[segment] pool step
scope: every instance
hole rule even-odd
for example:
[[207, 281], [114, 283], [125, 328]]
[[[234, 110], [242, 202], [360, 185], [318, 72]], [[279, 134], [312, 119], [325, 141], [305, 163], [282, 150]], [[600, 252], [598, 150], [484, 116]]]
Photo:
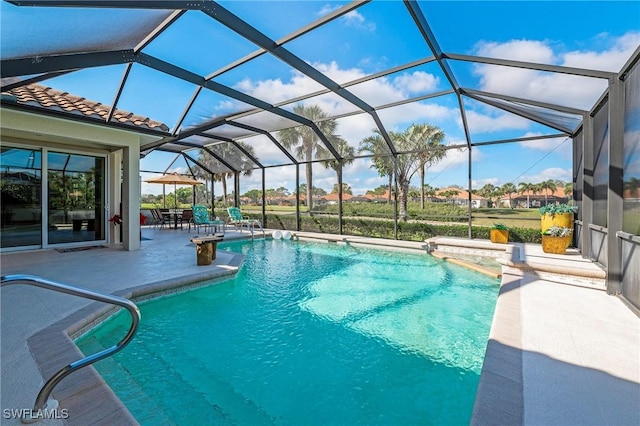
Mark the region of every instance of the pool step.
[[211, 368], [200, 360], [190, 356], [186, 351], [180, 354], [180, 360], [175, 360], [168, 358], [166, 352], [159, 355], [167, 364], [183, 365], [176, 373], [181, 375], [183, 380], [190, 383], [194, 391], [203, 395], [209, 402], [213, 406], [219, 407], [225, 414], [226, 421], [233, 424], [258, 426], [259, 425], [272, 425], [277, 422], [266, 412], [259, 407], [249, 398], [240, 393], [227, 381], [214, 372]]
[[[131, 400], [127, 401], [127, 395], [135, 395], [136, 403], [144, 407], [144, 412], [153, 413], [153, 418], [159, 424], [170, 424], [171, 420], [157, 400], [149, 396], [145, 391], [130, 373], [128, 369], [124, 368], [114, 357], [109, 357], [98, 362], [94, 366], [99, 374], [102, 371], [118, 371], [118, 373], [109, 378], [108, 384], [125, 405], [131, 404]], [[85, 354], [95, 353], [106, 348], [95, 337], [90, 336], [82, 340], [81, 346]], [[126, 389], [126, 395], [121, 392], [116, 393], [115, 389], [123, 390]], [[140, 422], [145, 419], [134, 416]]]

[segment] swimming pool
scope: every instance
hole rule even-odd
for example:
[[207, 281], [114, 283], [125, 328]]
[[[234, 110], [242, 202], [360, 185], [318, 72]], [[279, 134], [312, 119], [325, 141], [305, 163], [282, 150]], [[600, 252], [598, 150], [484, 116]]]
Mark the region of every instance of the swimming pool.
[[[142, 321], [137, 335], [127, 349], [94, 365], [141, 425], [172, 424], [304, 425], [327, 424], [465, 424], [469, 421], [500, 282], [427, 255], [327, 244], [268, 239], [220, 244], [218, 248], [245, 253], [247, 258], [236, 279], [141, 303]], [[117, 342], [128, 319], [125, 313], [105, 322], [76, 343], [87, 354]]]

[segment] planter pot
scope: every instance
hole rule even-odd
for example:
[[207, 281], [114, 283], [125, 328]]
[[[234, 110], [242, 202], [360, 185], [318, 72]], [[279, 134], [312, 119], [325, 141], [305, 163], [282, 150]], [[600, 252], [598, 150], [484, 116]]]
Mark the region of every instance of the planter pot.
[[550, 214], [545, 214], [541, 216], [541, 231], [544, 232], [549, 228], [555, 226], [561, 227], [565, 227], [573, 229], [574, 221], [574, 213], [560, 213], [552, 215]]
[[564, 237], [544, 235], [542, 237], [542, 246], [543, 252], [553, 254], [565, 254], [566, 250], [569, 245], [571, 241], [571, 235]]
[[496, 243], [505, 244], [508, 242], [509, 234], [509, 230], [491, 229], [490, 232], [490, 238], [491, 242]]
[[[541, 216], [541, 233], [554, 226], [563, 227], [573, 229], [574, 225], [574, 213], [559, 213], [557, 214], [545, 214]], [[568, 248], [572, 240], [571, 236], [567, 237], [562, 237], [567, 239], [566, 248]]]

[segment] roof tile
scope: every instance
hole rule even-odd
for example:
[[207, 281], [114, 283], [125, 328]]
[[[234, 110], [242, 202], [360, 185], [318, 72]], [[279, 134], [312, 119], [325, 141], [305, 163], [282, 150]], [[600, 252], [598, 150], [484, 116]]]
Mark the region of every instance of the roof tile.
[[[15, 98], [15, 102], [19, 104], [29, 104], [45, 108], [58, 109], [68, 111], [102, 120], [107, 118], [110, 107], [101, 103], [38, 84], [30, 84], [16, 88], [7, 92], [3, 92], [3, 95], [11, 95]], [[169, 127], [165, 124], [140, 115], [118, 109], [114, 112], [112, 120], [126, 124], [169, 132]]]

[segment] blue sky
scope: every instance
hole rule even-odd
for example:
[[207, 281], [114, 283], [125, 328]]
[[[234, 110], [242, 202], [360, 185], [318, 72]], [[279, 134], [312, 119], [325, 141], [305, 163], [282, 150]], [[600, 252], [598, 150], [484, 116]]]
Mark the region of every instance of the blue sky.
[[[443, 52], [493, 57], [618, 72], [640, 43], [640, 2], [547, 1], [535, 2], [506, 1], [500, 2], [423, 1], [419, 3]], [[401, 1], [373, 1], [313, 32], [284, 45], [287, 49], [340, 84], [430, 55]], [[589, 110], [606, 88], [606, 82], [577, 77], [451, 61], [451, 68], [461, 86]], [[571, 181], [571, 141], [563, 138], [481, 147], [472, 151], [473, 187], [523, 181], [535, 183], [550, 178]], [[201, 13], [189, 12], [171, 29], [144, 50], [148, 53], [176, 64], [204, 76], [257, 49]], [[319, 88], [317, 84], [270, 55], [265, 55], [213, 80], [276, 104]], [[194, 88], [152, 70], [136, 65], [118, 106], [174, 126]], [[225, 1], [221, 4], [275, 41], [347, 2], [302, 1], [288, 2]], [[449, 88], [446, 79], [434, 63], [348, 88], [372, 107]], [[430, 123], [438, 126], [446, 133], [445, 144], [462, 144], [465, 140], [455, 96], [448, 95], [377, 112], [388, 130], [401, 131], [413, 123]], [[517, 137], [556, 134], [556, 130], [466, 99], [467, 113], [472, 140], [478, 142]], [[48, 85], [110, 104], [122, 74], [122, 66], [83, 71], [46, 81]], [[467, 187], [468, 152], [449, 151], [445, 159], [428, 170], [426, 182], [437, 188], [455, 184]], [[183, 126], [196, 123], [203, 118], [248, 109], [237, 102], [211, 92], [197, 101]], [[344, 170], [344, 180], [357, 195], [387, 182], [370, 168], [370, 160], [357, 160]], [[360, 140], [372, 134], [373, 122], [366, 114], [338, 120], [338, 133], [356, 148]], [[267, 168], [266, 186], [294, 189], [295, 171], [294, 167]], [[285, 157], [260, 137], [244, 140], [253, 145], [262, 164], [277, 164]], [[351, 112], [355, 107], [342, 99], [328, 95], [312, 100], [330, 114]], [[314, 165], [314, 185], [329, 190], [337, 182], [334, 171]], [[142, 160], [141, 169], [164, 171], [174, 156], [153, 154]], [[260, 170], [241, 180], [241, 192], [261, 187]], [[161, 193], [162, 186], [142, 183], [142, 193]], [[170, 170], [184, 171], [184, 162], [176, 162]], [[207, 45], [210, 36], [220, 42]], [[294, 103], [282, 107], [291, 110]], [[216, 193], [222, 192], [218, 183]]]

